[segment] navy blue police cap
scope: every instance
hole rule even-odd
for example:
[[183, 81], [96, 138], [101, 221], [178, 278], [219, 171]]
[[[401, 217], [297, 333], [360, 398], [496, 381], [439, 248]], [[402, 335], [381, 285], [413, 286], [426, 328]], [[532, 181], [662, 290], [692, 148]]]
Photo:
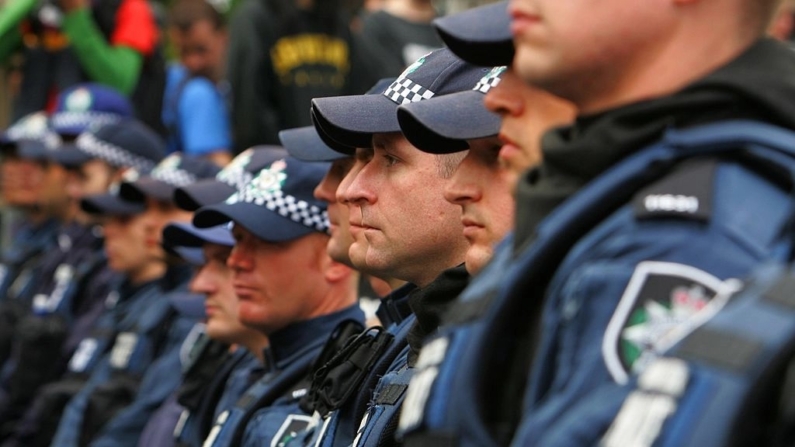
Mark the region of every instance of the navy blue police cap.
[[291, 157], [286, 157], [272, 163], [258, 172], [252, 180], [222, 203], [200, 208], [194, 216], [193, 223], [200, 228], [207, 228], [233, 221], [235, 225], [240, 225], [260, 239], [272, 242], [283, 242], [297, 239], [314, 232], [327, 234], [329, 226], [326, 203], [313, 197], [313, 191], [323, 178], [330, 167], [329, 163], [304, 162]]
[[126, 200], [134, 202], [143, 202], [148, 197], [161, 201], [173, 202], [174, 193], [177, 188], [187, 186], [203, 179], [213, 178], [220, 170], [218, 166], [207, 159], [189, 156], [181, 153], [173, 153], [155, 165], [151, 172], [134, 181], [122, 184], [120, 188], [120, 196]]
[[332, 161], [345, 158], [349, 158], [349, 155], [336, 151], [328, 146], [321, 137], [313, 125], [304, 127], [279, 131], [279, 138], [283, 146], [291, 156], [297, 159], [310, 162], [327, 161]]
[[[310, 112], [311, 120], [320, 138], [324, 144], [333, 150], [347, 156], [353, 156], [355, 152], [355, 147], [345, 145], [335, 140], [322, 129], [321, 122], [316, 116], [315, 108], [310, 106]], [[368, 95], [382, 95], [387, 88], [397, 79], [395, 78], [382, 78], [373, 85], [365, 94]], [[366, 147], [370, 147], [369, 143]]]
[[452, 52], [462, 59], [472, 64], [484, 66], [511, 66], [515, 51], [510, 26], [510, 17], [507, 10], [508, 0], [470, 9], [462, 12], [435, 19], [433, 23], [443, 41]]
[[60, 137], [49, 128], [47, 115], [43, 112], [35, 112], [24, 116], [15, 122], [7, 129], [0, 134], [0, 146], [6, 149], [16, 149], [17, 154], [23, 158], [37, 160], [48, 160], [50, 154], [60, 145]]
[[128, 99], [119, 92], [109, 87], [95, 83], [85, 83], [73, 86], [61, 92], [56, 101], [56, 106], [50, 118], [50, 125], [55, 132], [61, 135], [72, 135], [76, 136], [93, 126], [118, 122], [120, 119], [133, 117], [133, 108]]
[[505, 66], [495, 67], [468, 90], [402, 106], [398, 110], [398, 120], [404, 135], [411, 144], [425, 152], [440, 154], [458, 152], [469, 148], [467, 140], [496, 136], [499, 132], [501, 121], [500, 116], [486, 109], [484, 102], [484, 95], [499, 83], [502, 75], [507, 70]]
[[485, 73], [484, 69], [465, 62], [454, 55], [450, 50], [444, 48], [432, 52], [420, 58], [410, 66], [380, 94], [345, 96], [312, 99], [312, 106], [321, 131], [326, 133], [332, 140], [349, 147], [371, 147], [373, 133], [400, 132], [400, 128], [397, 117], [397, 108], [401, 105], [417, 102], [471, 88]]
[[187, 247], [200, 248], [207, 243], [232, 247], [235, 243], [228, 224], [224, 224], [207, 228], [201, 228], [197, 227], [191, 223], [183, 222], [170, 222], [163, 230], [163, 239], [164, 243], [172, 247]]
[[279, 146], [259, 145], [248, 149], [239, 154], [212, 179], [204, 179], [183, 187], [177, 188], [174, 193], [174, 201], [178, 207], [188, 211], [195, 211], [204, 206], [220, 203], [250, 182], [256, 173], [273, 162], [287, 156], [287, 152]]
[[124, 172], [122, 180], [119, 184], [112, 184], [108, 192], [99, 194], [89, 195], [81, 199], [80, 204], [82, 210], [89, 214], [108, 216], [130, 216], [142, 213], [146, 210], [146, 206], [144, 202], [133, 202], [126, 200], [119, 195], [121, 186], [128, 182], [136, 181], [141, 175], [139, 171], [133, 168], [131, 168]]
[[100, 159], [112, 166], [118, 168], [130, 167], [142, 171], [151, 170], [166, 155], [166, 145], [162, 138], [144, 124], [133, 118], [125, 118], [112, 123], [96, 125], [89, 130], [80, 134], [73, 144], [65, 145], [53, 152], [51, 158], [62, 165], [69, 167], [78, 167], [93, 159]]
[[197, 228], [192, 223], [180, 222], [173, 222], [164, 227], [162, 237], [162, 244], [165, 250], [175, 254], [191, 265], [200, 266], [204, 264], [205, 260], [203, 252], [203, 247], [205, 243], [210, 243], [230, 247], [234, 246], [235, 241], [232, 236], [230, 229], [230, 225], [227, 224], [209, 228]]

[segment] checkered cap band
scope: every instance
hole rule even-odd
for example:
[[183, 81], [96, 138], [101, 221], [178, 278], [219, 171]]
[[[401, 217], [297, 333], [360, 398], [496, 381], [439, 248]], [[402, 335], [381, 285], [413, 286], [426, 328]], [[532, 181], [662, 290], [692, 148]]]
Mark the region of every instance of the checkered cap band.
[[502, 73], [504, 73], [507, 68], [505, 65], [500, 67], [496, 67], [493, 69], [486, 75], [480, 79], [473, 89], [473, 90], [478, 91], [484, 94], [488, 93], [489, 89], [496, 87], [500, 82]]
[[429, 99], [433, 97], [435, 93], [414, 82], [408, 78], [398, 78], [382, 94], [394, 102], [400, 105], [416, 102]]
[[220, 181], [238, 190], [242, 189], [253, 180], [253, 174], [246, 169], [250, 162], [253, 151], [249, 149], [238, 155], [223, 169], [216, 175], [216, 180]]
[[9, 129], [7, 135], [10, 141], [17, 142], [23, 140], [31, 140], [41, 142], [49, 150], [55, 150], [60, 146], [61, 140], [59, 136], [53, 132], [48, 131], [44, 131], [44, 133], [37, 134], [25, 131], [24, 129]]
[[197, 181], [196, 176], [184, 170], [179, 168], [179, 159], [177, 158], [175, 163], [169, 163], [168, 159], [163, 161], [154, 168], [150, 173], [150, 177], [168, 184], [175, 187], [181, 187], [189, 185]]
[[246, 188], [239, 191], [228, 198], [226, 204], [243, 203], [249, 203], [264, 207], [271, 211], [275, 212], [284, 217], [312, 229], [323, 232], [327, 232], [329, 228], [329, 224], [327, 211], [320, 208], [305, 201], [285, 193], [281, 190], [267, 191], [254, 188]]
[[54, 114], [51, 118], [51, 125], [55, 128], [61, 128], [79, 126], [79, 127], [98, 126], [115, 123], [121, 120], [119, 115], [100, 112], [85, 111], [83, 112], [59, 112]]
[[52, 132], [48, 132], [42, 136], [41, 140], [45, 146], [49, 150], [54, 150], [58, 148], [62, 142], [60, 137], [56, 134]]
[[83, 133], [78, 136], [75, 144], [78, 149], [92, 156], [103, 160], [116, 167], [131, 167], [138, 170], [147, 171], [153, 168], [154, 164], [152, 161], [134, 154], [118, 146], [98, 139], [92, 133]]

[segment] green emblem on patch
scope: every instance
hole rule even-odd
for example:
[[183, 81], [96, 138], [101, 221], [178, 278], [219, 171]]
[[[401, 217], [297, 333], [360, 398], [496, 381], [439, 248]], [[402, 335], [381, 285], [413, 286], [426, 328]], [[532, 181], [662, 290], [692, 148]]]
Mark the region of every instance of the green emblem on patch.
[[421, 66], [425, 63], [427, 56], [432, 53], [429, 53], [421, 57], [414, 62], [404, 70], [401, 74], [398, 79], [402, 79], [406, 77], [410, 74], [414, 72]]
[[287, 178], [287, 174], [284, 171], [286, 167], [286, 163], [283, 159], [274, 162], [268, 167], [261, 170], [254, 179], [250, 182], [241, 190], [229, 197], [226, 202], [230, 204], [242, 201], [249, 202], [262, 201], [273, 195], [273, 193], [281, 190]]
[[602, 351], [608, 371], [618, 383], [624, 383], [631, 372], [640, 372], [662, 352], [671, 347], [692, 329], [694, 325], [699, 325], [721, 308], [736, 287], [736, 280], [723, 281], [708, 273], [691, 266], [675, 263], [646, 261], [639, 264], [634, 272], [608, 325], [603, 342]]

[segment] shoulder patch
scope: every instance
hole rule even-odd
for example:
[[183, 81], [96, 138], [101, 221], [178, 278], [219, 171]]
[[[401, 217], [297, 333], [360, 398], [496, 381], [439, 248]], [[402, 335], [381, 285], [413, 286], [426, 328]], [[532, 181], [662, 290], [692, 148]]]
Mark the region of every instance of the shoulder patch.
[[661, 353], [683, 338], [688, 333], [723, 307], [731, 294], [737, 290], [737, 280], [732, 279], [723, 281], [704, 271], [691, 266], [676, 263], [647, 261], [638, 264], [607, 327], [602, 345], [602, 352], [607, 369], [617, 383], [625, 383], [630, 373], [640, 371]]
[[676, 168], [669, 174], [659, 181], [641, 190], [633, 199], [633, 206], [636, 218], [641, 219], [664, 217], [672, 217], [703, 221], [708, 221], [712, 213], [712, 203], [715, 171], [717, 164], [717, 160], [692, 160], [684, 163]]
[[302, 432], [306, 430], [312, 421], [311, 416], [291, 414], [287, 418], [277, 432], [271, 443], [271, 447], [282, 447], [288, 444]]

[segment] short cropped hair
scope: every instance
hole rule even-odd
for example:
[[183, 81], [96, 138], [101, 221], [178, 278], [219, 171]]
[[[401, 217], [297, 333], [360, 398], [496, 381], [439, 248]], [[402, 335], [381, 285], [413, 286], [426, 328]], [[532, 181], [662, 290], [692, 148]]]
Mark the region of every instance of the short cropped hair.
[[209, 21], [215, 29], [220, 29], [225, 27], [225, 17], [207, 0], [177, 0], [172, 7], [169, 14], [169, 24], [174, 27], [182, 31], [188, 31], [194, 24], [203, 20]]
[[441, 178], [448, 179], [452, 177], [461, 161], [466, 157], [467, 151], [459, 152], [448, 154], [439, 154], [435, 155], [435, 160], [437, 168], [437, 172]]

